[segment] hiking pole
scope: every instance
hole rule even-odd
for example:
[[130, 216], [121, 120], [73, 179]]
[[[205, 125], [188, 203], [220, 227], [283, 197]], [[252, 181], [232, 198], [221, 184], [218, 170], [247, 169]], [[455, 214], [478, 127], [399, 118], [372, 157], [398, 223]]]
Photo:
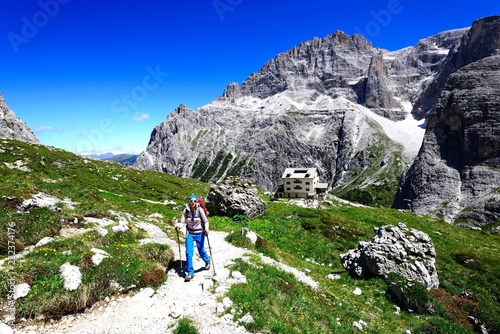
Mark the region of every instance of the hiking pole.
[[176, 229], [178, 243], [179, 255], [181, 270], [183, 270], [183, 267], [181, 253], [181, 249], [180, 244], [179, 233]]
[[211, 257], [212, 266], [214, 274], [215, 276], [216, 274], [215, 269], [215, 265], [213, 259], [210, 243], [208, 235], [206, 235], [207, 240], [209, 248], [210, 257]]

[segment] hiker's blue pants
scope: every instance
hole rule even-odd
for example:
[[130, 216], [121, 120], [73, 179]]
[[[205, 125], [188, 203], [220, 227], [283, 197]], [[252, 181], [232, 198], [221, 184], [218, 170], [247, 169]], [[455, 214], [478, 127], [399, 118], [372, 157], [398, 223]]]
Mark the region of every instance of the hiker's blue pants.
[[186, 239], [186, 247], [187, 271], [190, 275], [194, 274], [193, 259], [194, 251], [194, 247], [193, 243], [196, 242], [198, 253], [202, 259], [205, 263], [205, 264], [210, 262], [210, 258], [208, 254], [204, 248], [204, 243], [205, 237], [204, 233], [196, 234], [192, 234], [188, 232]]

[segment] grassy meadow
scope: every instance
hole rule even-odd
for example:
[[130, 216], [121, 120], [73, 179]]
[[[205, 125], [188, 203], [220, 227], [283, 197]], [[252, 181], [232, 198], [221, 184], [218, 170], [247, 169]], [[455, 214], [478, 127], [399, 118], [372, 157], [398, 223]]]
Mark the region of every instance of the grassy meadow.
[[[211, 217], [211, 229], [229, 232], [228, 241], [296, 268], [320, 283], [317, 290], [301, 283], [293, 276], [263, 262], [260, 256], [251, 256], [250, 262], [239, 260], [230, 268], [245, 274], [248, 283], [233, 285], [227, 294], [233, 301], [234, 316], [236, 320], [250, 313], [256, 322], [244, 325], [249, 331], [264, 333], [358, 333], [473, 333], [475, 329], [467, 320], [468, 316], [476, 318], [492, 333], [500, 333], [500, 236], [481, 230], [470, 230], [450, 225], [442, 221], [386, 208], [356, 207], [335, 202], [320, 209], [299, 207], [282, 201], [271, 202], [262, 194], [268, 205], [266, 214], [251, 221], [246, 216], [226, 217]], [[166, 280], [165, 272], [173, 263], [176, 251], [164, 245], [139, 243], [148, 233], [133, 224], [145, 221], [156, 225], [174, 239], [173, 223], [190, 193], [207, 195], [209, 184], [192, 179], [177, 177], [158, 172], [138, 170], [115, 163], [89, 159], [58, 149], [8, 140], [0, 140], [0, 261], [28, 250], [44, 237], [54, 237], [55, 241], [35, 248], [22, 258], [5, 261], [0, 271], [0, 298], [4, 306], [0, 311], [2, 321], [8, 314], [12, 283], [28, 283], [31, 287], [28, 295], [15, 301], [15, 319], [57, 319], [64, 315], [80, 311], [111, 295], [131, 293], [145, 286], [156, 288]], [[414, 305], [432, 305], [433, 312], [422, 314], [397, 308], [387, 295], [388, 284], [381, 278], [357, 279], [350, 276], [340, 264], [339, 255], [357, 247], [358, 241], [368, 241], [373, 235], [374, 228], [399, 222], [429, 234], [436, 249], [440, 288], [429, 292], [416, 286], [408, 295]], [[125, 232], [114, 232], [109, 228], [104, 236], [94, 230], [66, 237], [57, 237], [63, 229], [93, 227], [82, 217], [92, 217], [127, 222], [129, 229]], [[24, 213], [17, 212], [18, 204], [41, 192], [73, 202], [73, 209], [60, 202], [56, 211], [45, 208], [36, 208]], [[74, 291], [66, 291], [58, 267], [67, 262], [79, 267], [82, 273], [82, 284]], [[105, 265], [93, 266], [91, 260], [93, 247], [102, 249], [110, 255]], [[261, 235], [263, 240], [254, 245], [240, 235], [243, 226]], [[176, 333], [196, 332], [187, 319], [182, 319]], [[363, 329], [359, 330], [352, 324], [361, 321]], [[363, 292], [359, 295], [352, 293], [357, 287]], [[328, 275], [338, 275], [335, 280]]]

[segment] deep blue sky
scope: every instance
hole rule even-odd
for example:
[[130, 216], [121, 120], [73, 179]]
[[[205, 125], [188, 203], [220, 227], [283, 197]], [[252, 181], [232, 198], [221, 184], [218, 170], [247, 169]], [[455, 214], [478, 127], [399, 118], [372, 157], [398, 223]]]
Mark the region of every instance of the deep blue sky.
[[0, 0], [0, 90], [9, 106], [36, 134], [42, 143], [78, 153], [91, 152], [139, 152], [146, 148], [152, 129], [181, 103], [194, 109], [210, 102], [221, 94], [229, 82], [241, 82], [277, 54], [314, 37], [323, 38], [336, 30], [364, 35], [376, 47], [395, 50], [416, 44], [418, 40], [446, 30], [468, 27], [478, 18], [500, 14], [500, 1], [461, 1], [397, 0], [370, 1], [210, 0], [187, 1], [145, 0], [100, 1], [92, 0]]

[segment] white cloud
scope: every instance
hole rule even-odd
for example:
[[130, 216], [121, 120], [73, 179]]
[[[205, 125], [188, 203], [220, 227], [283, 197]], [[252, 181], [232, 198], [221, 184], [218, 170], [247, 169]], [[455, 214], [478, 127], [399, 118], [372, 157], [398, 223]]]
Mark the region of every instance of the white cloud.
[[51, 126], [45, 125], [41, 126], [40, 126], [35, 129], [34, 128], [34, 133], [39, 136], [44, 134], [46, 132], [57, 132], [61, 133], [65, 130], [62, 128], [56, 129]]
[[133, 117], [134, 120], [142, 122], [143, 121], [150, 118], [149, 114], [144, 113], [140, 112], [137, 112]]

